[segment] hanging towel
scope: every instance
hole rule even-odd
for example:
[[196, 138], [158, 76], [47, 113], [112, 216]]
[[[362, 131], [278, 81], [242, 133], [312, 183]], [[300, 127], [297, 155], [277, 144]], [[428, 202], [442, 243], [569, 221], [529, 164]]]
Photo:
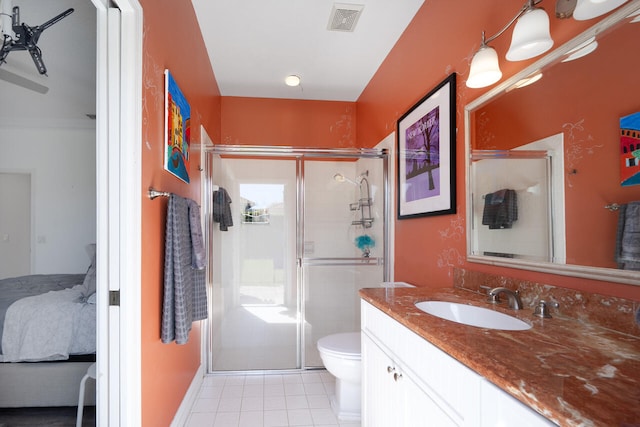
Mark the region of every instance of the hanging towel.
[[192, 259], [192, 267], [198, 270], [204, 269], [206, 262], [206, 254], [203, 239], [201, 223], [200, 206], [193, 200], [189, 199], [188, 202], [189, 222], [193, 256]]
[[224, 188], [221, 187], [213, 193], [213, 221], [220, 223], [219, 227], [221, 231], [227, 231], [229, 226], [233, 226], [233, 220], [230, 206], [232, 202], [227, 192]]
[[164, 344], [175, 340], [177, 344], [185, 344], [188, 340], [190, 330], [193, 321], [207, 318], [206, 288], [204, 277], [206, 271], [193, 268], [193, 247], [190, 217], [190, 200], [171, 194], [168, 203], [166, 224], [165, 245], [164, 286], [161, 339]]
[[640, 271], [640, 201], [634, 201], [620, 206], [619, 211], [618, 224], [616, 238], [616, 248], [615, 259], [620, 269]]
[[508, 188], [484, 195], [484, 205], [482, 221], [482, 225], [488, 225], [490, 229], [499, 229], [512, 228], [513, 222], [518, 219], [517, 198], [516, 191]]

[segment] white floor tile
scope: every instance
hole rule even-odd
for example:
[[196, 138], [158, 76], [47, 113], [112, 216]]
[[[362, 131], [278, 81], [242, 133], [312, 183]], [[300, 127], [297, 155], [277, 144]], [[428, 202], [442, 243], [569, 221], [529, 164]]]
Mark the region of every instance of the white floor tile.
[[216, 412], [218, 406], [219, 400], [212, 398], [198, 398], [194, 404], [191, 411], [194, 413], [205, 412]]
[[295, 409], [291, 410], [287, 410], [289, 421], [289, 426], [312, 426], [313, 424], [311, 413], [309, 409]]
[[223, 413], [217, 413], [213, 426], [216, 427], [238, 427], [239, 420], [240, 416], [240, 412], [227, 412]]
[[326, 390], [323, 383], [319, 382], [315, 383], [304, 383], [304, 390], [306, 395], [326, 395]]
[[286, 410], [286, 401], [285, 396], [264, 396], [264, 411], [275, 410]]
[[243, 390], [243, 397], [262, 397], [264, 393], [264, 386], [261, 384], [245, 384]]
[[285, 394], [284, 384], [280, 383], [281, 384], [265, 384], [263, 388], [264, 397], [265, 396], [284, 396]]
[[314, 425], [337, 425], [338, 421], [337, 417], [335, 415], [331, 409], [328, 408], [324, 409], [312, 409], [311, 412], [312, 418]]
[[264, 411], [264, 427], [289, 427], [287, 412], [286, 410], [276, 410], [272, 411]]
[[185, 427], [342, 427], [362, 427], [359, 422], [346, 422], [338, 420], [330, 407], [330, 396], [335, 393], [335, 377], [323, 370], [297, 373], [274, 374], [267, 372], [248, 375], [213, 375], [205, 378]]
[[242, 398], [238, 397], [230, 398], [224, 398], [224, 397], [220, 399], [218, 406], [218, 412], [238, 412], [241, 410]]
[[284, 385], [285, 395], [289, 396], [294, 395], [304, 395], [305, 391], [303, 383], [285, 383]]
[[286, 405], [287, 409], [305, 409], [309, 408], [308, 402], [307, 401], [306, 396], [302, 395], [298, 396], [286, 396]]
[[227, 385], [225, 384], [224, 388], [223, 388], [221, 397], [223, 398], [242, 397], [243, 393], [244, 387], [243, 385]]
[[263, 419], [264, 418], [263, 411], [243, 411], [240, 413], [240, 417], [238, 425], [240, 427], [263, 427], [264, 424]]
[[187, 424], [186, 422], [186, 427], [212, 427], [214, 424], [215, 414], [207, 413], [192, 413], [189, 418]]
[[307, 395], [307, 399], [309, 406], [309, 408], [314, 409], [325, 409], [330, 408], [330, 401], [328, 395]]
[[243, 411], [264, 411], [264, 400], [262, 396], [256, 397], [248, 397], [246, 396], [242, 398], [241, 409]]

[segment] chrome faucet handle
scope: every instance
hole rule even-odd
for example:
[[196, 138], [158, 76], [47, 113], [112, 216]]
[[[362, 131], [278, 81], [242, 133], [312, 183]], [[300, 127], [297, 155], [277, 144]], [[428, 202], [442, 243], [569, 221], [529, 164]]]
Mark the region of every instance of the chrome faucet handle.
[[519, 310], [523, 308], [523, 304], [521, 299], [519, 295], [519, 290], [514, 291], [510, 289], [503, 287], [498, 287], [493, 289], [489, 293], [489, 297], [493, 298], [498, 300], [494, 302], [499, 302], [498, 296], [502, 293], [506, 294], [508, 299], [509, 307], [515, 310]]
[[[534, 311], [533, 315], [538, 317], [545, 318], [552, 318], [552, 317], [549, 310], [548, 304], [545, 300], [540, 300], [534, 310]], [[553, 307], [558, 308], [559, 304], [557, 302], [554, 302], [550, 303]]]
[[498, 303], [501, 301], [498, 294], [492, 294], [492, 288], [488, 286], [484, 285], [480, 285], [479, 288], [485, 290], [487, 295], [487, 301], [494, 304]]

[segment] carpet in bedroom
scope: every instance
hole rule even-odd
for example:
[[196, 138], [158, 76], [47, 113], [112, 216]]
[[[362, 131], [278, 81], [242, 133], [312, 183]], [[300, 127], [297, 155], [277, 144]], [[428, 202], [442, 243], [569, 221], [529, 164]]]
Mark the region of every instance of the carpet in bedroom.
[[[76, 424], [77, 407], [57, 407], [53, 408], [0, 408], [0, 427], [44, 426], [51, 427], [74, 427]], [[91, 427], [95, 426], [95, 406], [85, 406], [83, 416], [83, 427]]]

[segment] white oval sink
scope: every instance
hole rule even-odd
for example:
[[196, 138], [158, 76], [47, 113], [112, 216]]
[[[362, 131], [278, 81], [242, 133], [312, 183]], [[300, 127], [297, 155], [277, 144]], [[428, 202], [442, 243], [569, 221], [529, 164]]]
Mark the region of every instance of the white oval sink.
[[452, 302], [440, 301], [423, 301], [415, 304], [417, 308], [428, 314], [451, 321], [467, 325], [485, 328], [501, 330], [528, 330], [532, 326], [521, 320], [503, 313], [495, 311], [490, 309]]

